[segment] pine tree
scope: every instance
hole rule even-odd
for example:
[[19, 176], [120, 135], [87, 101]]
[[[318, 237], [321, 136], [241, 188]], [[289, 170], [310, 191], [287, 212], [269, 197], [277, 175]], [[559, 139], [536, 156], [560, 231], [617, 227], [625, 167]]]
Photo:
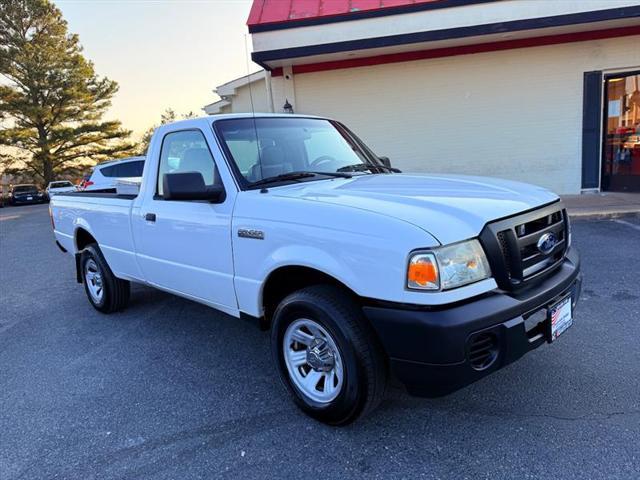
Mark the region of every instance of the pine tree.
[[58, 8], [47, 0], [1, 0], [0, 6], [0, 144], [1, 160], [7, 171], [25, 171], [47, 184], [57, 176], [77, 169], [80, 162], [89, 160], [93, 164], [101, 160], [129, 153], [133, 146], [125, 141], [131, 132], [123, 129], [119, 121], [103, 121], [102, 117], [111, 104], [111, 99], [118, 89], [117, 82], [97, 76], [92, 63], [85, 58], [77, 35], [68, 33], [67, 24]]
[[[145, 131], [141, 139], [136, 152], [139, 155], [145, 155], [151, 142], [151, 139], [155, 130], [160, 126], [178, 120], [179, 118], [175, 111], [171, 108], [167, 108], [161, 115], [160, 123], [154, 125]], [[181, 115], [180, 119], [191, 119], [196, 118], [196, 114], [192, 111]]]

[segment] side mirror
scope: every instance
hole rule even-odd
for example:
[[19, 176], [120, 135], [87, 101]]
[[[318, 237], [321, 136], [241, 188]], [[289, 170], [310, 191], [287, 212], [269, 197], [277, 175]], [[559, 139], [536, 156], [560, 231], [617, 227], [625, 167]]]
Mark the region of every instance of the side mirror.
[[391, 162], [389, 158], [390, 157], [383, 156], [379, 156], [378, 158], [383, 165], [388, 168], [393, 172], [396, 173], [401, 173], [401, 170], [398, 169], [391, 166]]
[[221, 203], [225, 198], [225, 193], [223, 185], [217, 185], [209, 186], [205, 185], [203, 177], [200, 172], [179, 172], [164, 174], [163, 181], [163, 198], [166, 200], [207, 200], [213, 203]]

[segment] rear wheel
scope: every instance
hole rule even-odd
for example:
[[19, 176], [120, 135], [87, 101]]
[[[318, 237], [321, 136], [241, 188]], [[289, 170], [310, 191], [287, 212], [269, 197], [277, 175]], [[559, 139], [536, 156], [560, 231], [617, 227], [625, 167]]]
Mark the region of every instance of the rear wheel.
[[382, 400], [387, 382], [387, 365], [378, 341], [370, 327], [363, 317], [360, 306], [344, 291], [329, 285], [318, 285], [305, 288], [286, 297], [275, 311], [272, 333], [272, 351], [282, 380], [295, 402], [305, 413], [322, 422], [334, 425], [344, 425], [373, 410]]
[[90, 244], [81, 252], [81, 263], [82, 275], [85, 291], [90, 302], [96, 309], [104, 313], [111, 313], [125, 308], [128, 303], [130, 294], [130, 283], [115, 276], [106, 262], [99, 248], [96, 244]]

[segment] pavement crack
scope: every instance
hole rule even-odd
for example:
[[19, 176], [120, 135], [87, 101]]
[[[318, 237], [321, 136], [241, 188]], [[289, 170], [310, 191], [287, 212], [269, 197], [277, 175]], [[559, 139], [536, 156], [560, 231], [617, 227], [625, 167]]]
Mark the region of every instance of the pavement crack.
[[593, 420], [604, 419], [608, 420], [618, 416], [627, 416], [640, 415], [640, 410], [633, 410], [627, 412], [623, 411], [617, 412], [597, 412], [573, 417], [550, 414], [526, 414], [522, 415], [518, 414], [509, 414], [513, 417], [526, 418], [547, 418], [556, 420], [573, 422], [578, 421]]

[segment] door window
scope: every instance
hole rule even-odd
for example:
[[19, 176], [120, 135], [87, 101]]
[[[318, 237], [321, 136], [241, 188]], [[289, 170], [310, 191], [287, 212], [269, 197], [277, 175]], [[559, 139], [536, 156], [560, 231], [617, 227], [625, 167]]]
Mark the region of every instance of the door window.
[[163, 179], [165, 174], [181, 172], [198, 172], [202, 174], [205, 185], [210, 186], [219, 183], [219, 176], [214, 161], [202, 132], [198, 130], [186, 130], [166, 134], [163, 140], [160, 157], [160, 161], [157, 182], [157, 196], [163, 196]]

